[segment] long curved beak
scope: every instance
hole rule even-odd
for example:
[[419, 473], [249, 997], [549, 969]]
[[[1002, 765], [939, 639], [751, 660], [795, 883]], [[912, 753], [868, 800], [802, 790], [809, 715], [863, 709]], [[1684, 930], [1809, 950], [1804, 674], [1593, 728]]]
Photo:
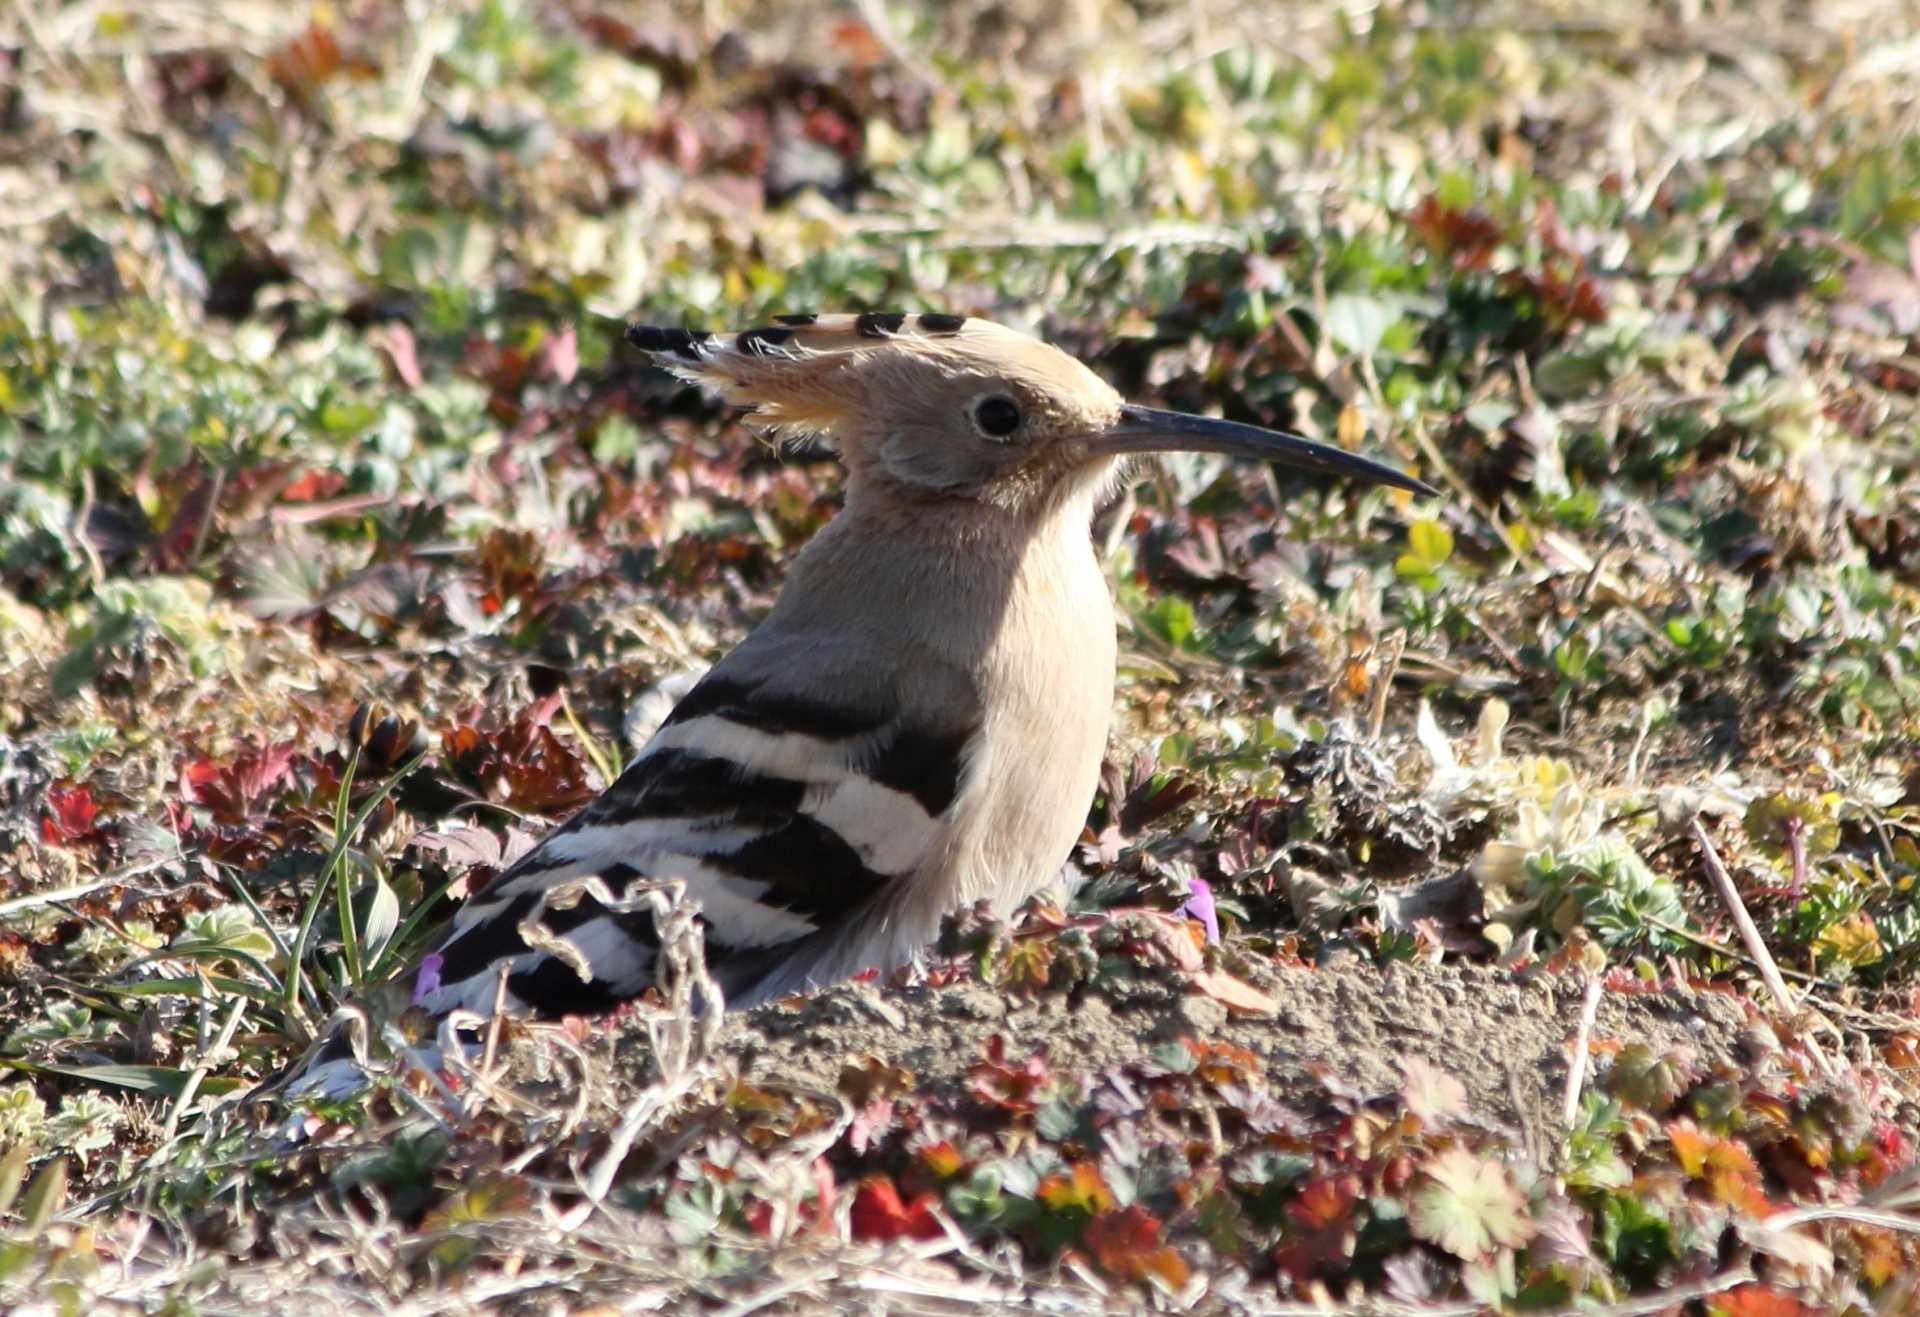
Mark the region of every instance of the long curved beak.
[[1290, 467], [1388, 485], [1431, 497], [1440, 495], [1437, 489], [1388, 465], [1296, 435], [1235, 422], [1128, 404], [1122, 408], [1120, 421], [1091, 438], [1088, 449], [1097, 457], [1169, 451], [1204, 451], [1278, 463]]

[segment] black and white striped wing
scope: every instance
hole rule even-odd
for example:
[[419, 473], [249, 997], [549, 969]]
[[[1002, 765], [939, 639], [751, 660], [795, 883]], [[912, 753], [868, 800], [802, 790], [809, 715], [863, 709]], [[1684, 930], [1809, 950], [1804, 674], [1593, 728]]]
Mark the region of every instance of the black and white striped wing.
[[[554, 832], [460, 911], [437, 955], [436, 978], [423, 982], [417, 999], [431, 1010], [490, 1010], [503, 964], [510, 1004], [545, 1016], [605, 1009], [651, 985], [657, 940], [648, 910], [611, 908], [590, 894], [561, 909], [546, 904], [547, 896], [596, 877], [618, 905], [636, 878], [678, 879], [703, 912], [710, 961], [764, 955], [771, 964], [784, 948], [828, 932], [908, 882], [940, 848], [945, 816], [959, 790], [973, 727], [964, 716], [945, 726], [912, 726], [895, 707], [829, 706], [714, 671], [690, 692], [615, 784]], [[569, 945], [558, 954], [535, 944], [521, 930], [530, 919]]]

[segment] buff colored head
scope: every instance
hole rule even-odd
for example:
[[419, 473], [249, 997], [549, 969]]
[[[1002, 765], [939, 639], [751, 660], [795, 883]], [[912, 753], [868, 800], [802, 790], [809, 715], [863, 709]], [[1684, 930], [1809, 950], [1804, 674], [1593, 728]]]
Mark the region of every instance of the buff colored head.
[[756, 422], [779, 432], [819, 439], [836, 448], [854, 480], [887, 484], [906, 497], [977, 500], [1015, 509], [1057, 506], [1061, 492], [1102, 483], [1118, 459], [1162, 450], [1212, 451], [1432, 494], [1433, 488], [1384, 464], [1298, 436], [1222, 420], [1130, 405], [1084, 364], [1049, 344], [988, 321], [949, 315], [870, 314], [780, 317], [775, 325], [722, 335], [634, 325], [625, 338], [674, 372], [751, 411]]

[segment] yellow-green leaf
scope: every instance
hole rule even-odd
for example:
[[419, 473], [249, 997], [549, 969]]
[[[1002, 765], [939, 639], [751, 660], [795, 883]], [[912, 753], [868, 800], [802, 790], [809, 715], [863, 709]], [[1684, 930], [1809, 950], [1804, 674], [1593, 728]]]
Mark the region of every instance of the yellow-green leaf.
[[1409, 542], [1411, 554], [1424, 562], [1430, 568], [1446, 561], [1451, 555], [1454, 543], [1452, 533], [1436, 521], [1428, 518], [1414, 521], [1409, 529]]
[[1870, 916], [1864, 912], [1859, 912], [1830, 925], [1815, 937], [1812, 946], [1821, 962], [1840, 962], [1856, 967], [1873, 964], [1882, 959], [1884, 953], [1878, 930]]

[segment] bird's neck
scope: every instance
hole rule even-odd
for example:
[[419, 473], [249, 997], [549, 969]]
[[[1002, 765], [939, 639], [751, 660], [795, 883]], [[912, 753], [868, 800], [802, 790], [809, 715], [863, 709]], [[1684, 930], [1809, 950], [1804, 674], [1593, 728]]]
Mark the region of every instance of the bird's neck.
[[1094, 488], [1035, 515], [962, 500], [912, 501], [864, 491], [851, 487], [845, 507], [796, 560], [778, 608], [792, 618], [831, 619], [827, 624], [881, 631], [897, 641], [949, 650], [978, 648], [981, 653], [947, 655], [963, 662], [984, 658], [986, 648], [1010, 643], [1039, 645], [1084, 643], [1086, 629], [1112, 634], [1111, 596], [1092, 550], [1089, 528]]

